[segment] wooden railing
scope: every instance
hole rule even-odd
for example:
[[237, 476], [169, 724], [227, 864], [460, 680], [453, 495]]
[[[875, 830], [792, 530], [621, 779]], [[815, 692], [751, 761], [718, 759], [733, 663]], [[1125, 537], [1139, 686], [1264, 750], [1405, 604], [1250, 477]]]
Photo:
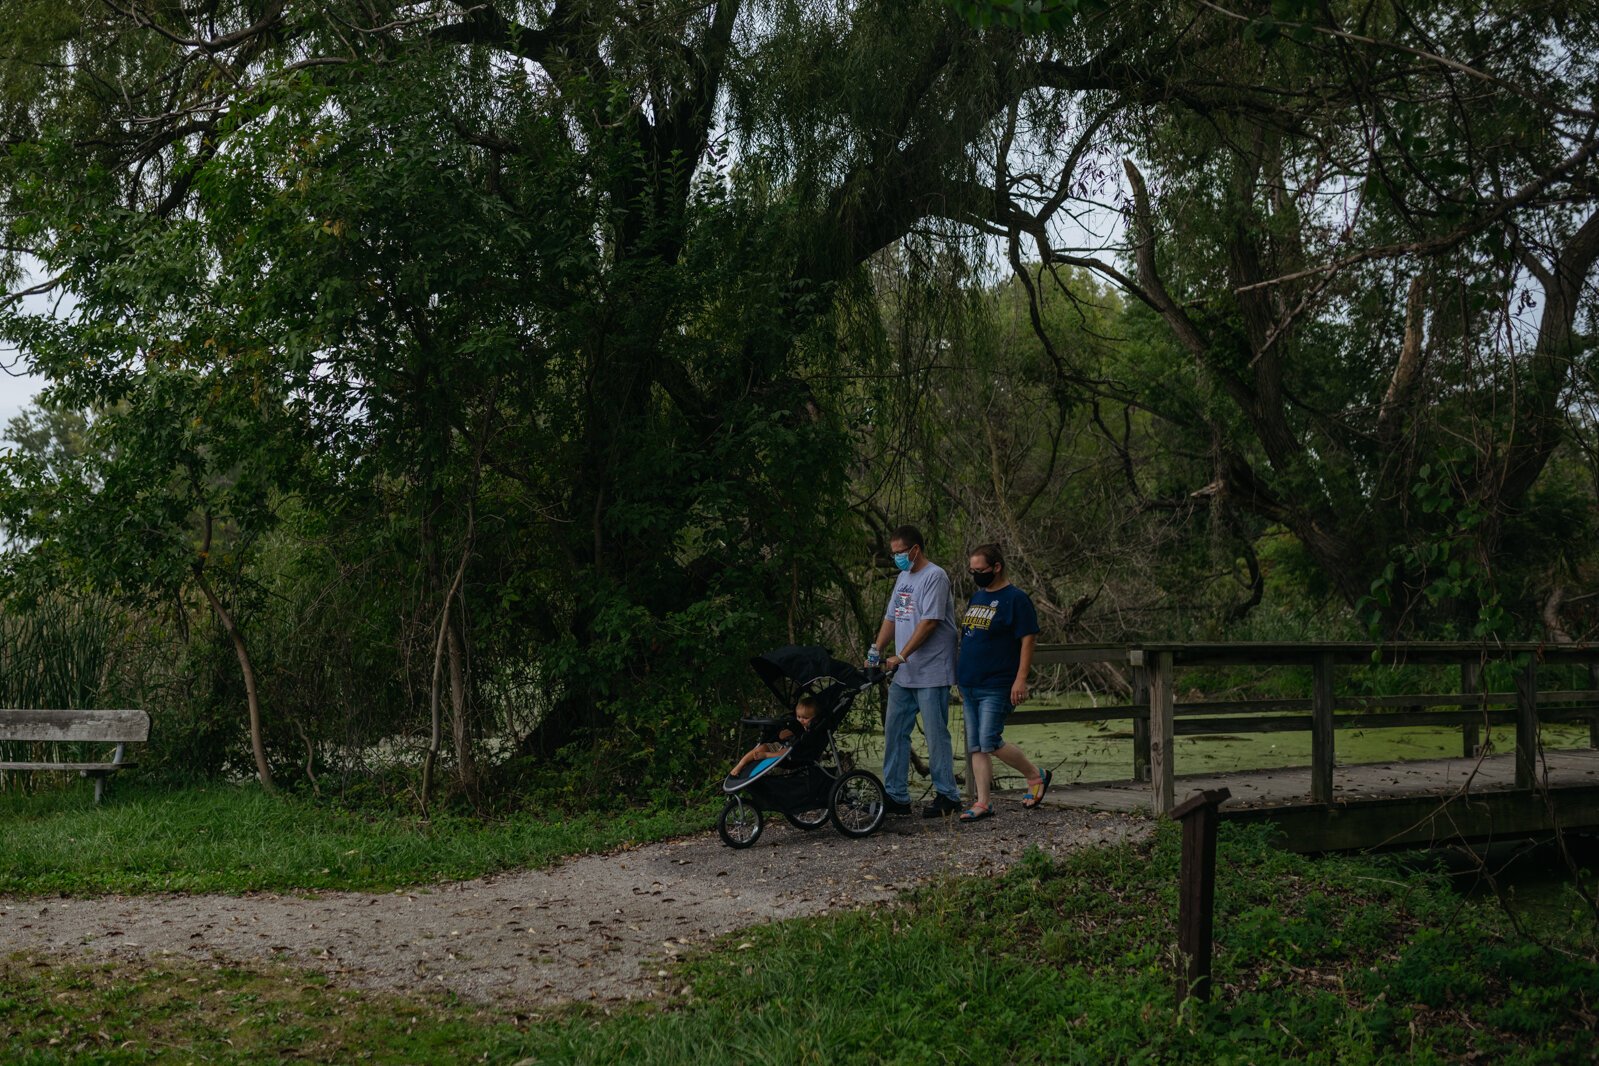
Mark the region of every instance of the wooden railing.
[[[1449, 642], [1337, 643], [1178, 643], [1131, 645], [1039, 645], [1034, 666], [1108, 664], [1127, 671], [1133, 702], [1121, 705], [1045, 710], [1017, 709], [1010, 720], [1015, 724], [1131, 720], [1133, 737], [1132, 777], [1151, 782], [1153, 812], [1165, 815], [1174, 805], [1173, 737], [1217, 733], [1305, 731], [1312, 733], [1310, 800], [1318, 804], [1332, 801], [1336, 729], [1432, 726], [1460, 727], [1464, 756], [1476, 754], [1482, 725], [1513, 725], [1516, 730], [1516, 787], [1529, 789], [1535, 784], [1538, 731], [1540, 723], [1588, 721], [1590, 745], [1599, 749], [1599, 645], [1514, 643], [1494, 645]], [[1314, 673], [1311, 698], [1176, 701], [1178, 670], [1210, 666], [1310, 667]], [[1454, 666], [1459, 670], [1460, 692], [1382, 696], [1337, 694], [1337, 669], [1372, 664]], [[1588, 689], [1538, 690], [1539, 665], [1586, 666]], [[1516, 671], [1514, 691], [1482, 692], [1480, 682], [1484, 665], [1494, 661], [1510, 662]]]

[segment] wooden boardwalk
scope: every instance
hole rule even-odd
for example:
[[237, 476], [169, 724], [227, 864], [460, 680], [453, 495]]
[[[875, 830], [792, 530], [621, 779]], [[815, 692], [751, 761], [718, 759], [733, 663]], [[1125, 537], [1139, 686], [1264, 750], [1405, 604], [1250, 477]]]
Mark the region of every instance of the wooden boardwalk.
[[[1348, 765], [1340, 764], [1335, 782], [1334, 802], [1393, 798], [1425, 794], [1437, 796], [1469, 789], [1481, 792], [1515, 789], [1515, 756], [1508, 754], [1472, 759], [1461, 758]], [[1175, 776], [1175, 791], [1179, 801], [1198, 791], [1227, 787], [1233, 796], [1223, 807], [1224, 814], [1245, 809], [1300, 805], [1310, 802], [1310, 767], [1298, 767]], [[1061, 806], [1124, 812], [1149, 811], [1149, 784], [1143, 782], [1119, 781], [1054, 786], [1048, 798]], [[1599, 750], [1582, 749], [1545, 752], [1551, 789], [1585, 785], [1599, 787]]]
[[[1226, 787], [1233, 797], [1220, 811], [1225, 820], [1270, 822], [1284, 846], [1307, 851], [1432, 844], [1444, 840], [1523, 836], [1567, 828], [1599, 828], [1599, 644], [1412, 642], [1246, 642], [1124, 645], [1047, 645], [1038, 647], [1034, 665], [1093, 670], [1121, 679], [1132, 700], [1122, 705], [1015, 712], [1014, 722], [1130, 721], [1132, 745], [1130, 781], [1059, 787], [1053, 800], [1062, 805], [1165, 815], [1196, 792]], [[1310, 766], [1257, 772], [1177, 776], [1172, 742], [1179, 735], [1293, 731], [1310, 733]], [[1460, 729], [1462, 758], [1340, 766], [1335, 746], [1338, 730], [1444, 726]], [[1309, 696], [1244, 698], [1230, 692], [1216, 699], [1177, 684], [1177, 674], [1195, 668], [1237, 667], [1310, 669]], [[1417, 666], [1457, 668], [1459, 686], [1454, 690], [1371, 694], [1369, 674], [1358, 693], [1339, 689], [1345, 670], [1378, 666], [1398, 671]], [[1538, 753], [1542, 724], [1587, 722], [1590, 749]], [[1514, 727], [1513, 754], [1477, 758], [1482, 728]]]
[[[1599, 750], [1555, 750], [1544, 753], [1539, 770], [1547, 772], [1547, 789], [1517, 789], [1515, 755], [1338, 766], [1334, 796], [1330, 804], [1310, 801], [1311, 769], [1305, 767], [1176, 776], [1174, 783], [1178, 801], [1203, 790], [1227, 788], [1233, 797], [1220, 809], [1225, 821], [1271, 824], [1281, 845], [1293, 850], [1313, 852], [1393, 846], [1414, 847], [1456, 840], [1479, 840], [1545, 834], [1555, 825], [1568, 829], [1599, 829]], [[1060, 786], [1051, 790], [1049, 801], [1064, 807], [1130, 812], [1149, 810], [1149, 784], [1127, 781]]]

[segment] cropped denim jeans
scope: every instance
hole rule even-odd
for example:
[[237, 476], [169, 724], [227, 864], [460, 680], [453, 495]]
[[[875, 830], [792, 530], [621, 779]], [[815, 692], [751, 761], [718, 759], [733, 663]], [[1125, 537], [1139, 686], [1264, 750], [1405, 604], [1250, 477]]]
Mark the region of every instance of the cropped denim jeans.
[[965, 726], [966, 752], [971, 753], [991, 753], [1003, 746], [1003, 725], [1014, 708], [1009, 699], [1010, 687], [983, 687], [963, 686], [962, 691]]
[[908, 783], [912, 730], [919, 713], [928, 745], [930, 770], [936, 792], [958, 803], [962, 797], [955, 781], [948, 717], [951, 689], [947, 686], [909, 689], [890, 683], [886, 715], [883, 774], [885, 790], [890, 798], [900, 803], [910, 803]]

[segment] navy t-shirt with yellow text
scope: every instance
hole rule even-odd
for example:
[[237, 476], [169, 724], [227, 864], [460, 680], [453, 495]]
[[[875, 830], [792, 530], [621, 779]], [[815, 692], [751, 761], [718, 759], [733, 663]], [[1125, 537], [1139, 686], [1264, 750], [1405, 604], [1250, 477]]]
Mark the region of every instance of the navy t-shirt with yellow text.
[[960, 642], [957, 680], [961, 687], [1009, 689], [1015, 680], [1020, 664], [1022, 638], [1040, 632], [1036, 611], [1029, 597], [1013, 584], [996, 591], [979, 590], [973, 595], [959, 622]]

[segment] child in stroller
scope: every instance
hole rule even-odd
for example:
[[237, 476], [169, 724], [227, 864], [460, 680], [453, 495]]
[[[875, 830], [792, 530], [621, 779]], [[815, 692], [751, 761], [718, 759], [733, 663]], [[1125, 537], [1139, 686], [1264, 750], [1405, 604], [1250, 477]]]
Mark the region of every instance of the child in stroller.
[[[791, 744], [797, 732], [791, 728], [784, 728], [779, 731], [777, 743], [758, 742], [732, 769], [729, 776], [733, 778], [743, 777], [746, 768], [765, 759], [781, 755]], [[793, 716], [802, 730], [808, 730], [815, 719], [818, 707], [815, 698], [803, 697], [796, 703]]]
[[[880, 780], [868, 771], [853, 769], [847, 755], [840, 753], [835, 735], [858, 696], [879, 683], [883, 676], [835, 659], [826, 648], [786, 646], [753, 658], [750, 664], [786, 712], [782, 717], [741, 719], [743, 724], [759, 730], [759, 743], [723, 782], [722, 791], [728, 798], [717, 824], [724, 843], [740, 849], [754, 845], [764, 825], [763, 810], [780, 812], [796, 829], [813, 830], [831, 821], [844, 836], [867, 836], [880, 826], [886, 810], [886, 797]], [[798, 720], [802, 709], [811, 712], [808, 726]]]

